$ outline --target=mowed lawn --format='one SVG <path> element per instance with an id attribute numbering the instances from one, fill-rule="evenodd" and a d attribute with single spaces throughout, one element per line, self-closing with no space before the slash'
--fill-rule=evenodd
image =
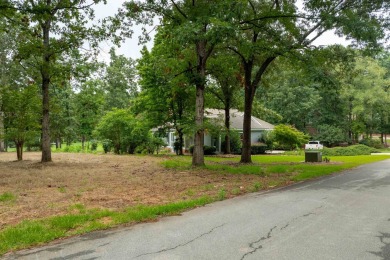
<path id="1" fill-rule="evenodd" d="M 158 156 L 104 155 L 76 153 L 53 153 L 53 163 L 43 164 L 39 163 L 40 153 L 25 153 L 25 160 L 21 162 L 15 161 L 15 153 L 0 153 L 0 255 L 6 252 L 44 243 L 58 238 L 80 234 L 94 230 L 107 228 L 124 224 L 128 225 L 143 221 L 155 220 L 160 217 L 174 214 L 218 200 L 222 200 L 247 193 L 271 189 L 288 185 L 300 181 L 334 173 L 360 165 L 390 158 L 386 155 L 338 157 L 331 157 L 329 163 L 304 163 L 304 156 L 272 155 L 253 156 L 253 164 L 245 165 L 239 164 L 239 156 L 216 156 L 206 157 L 206 167 L 191 168 L 191 156 L 180 157 L 167 155 Z"/>

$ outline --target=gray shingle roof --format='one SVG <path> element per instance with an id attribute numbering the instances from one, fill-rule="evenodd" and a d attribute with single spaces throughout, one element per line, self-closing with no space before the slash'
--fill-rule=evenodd
<path id="1" fill-rule="evenodd" d="M 235 109 L 231 109 L 230 114 L 231 128 L 237 129 L 238 130 L 242 130 L 243 128 L 244 113 L 239 111 Z M 254 130 L 270 130 L 274 129 L 274 125 L 271 124 L 267 122 L 256 117 L 252 116 L 251 129 Z M 205 117 L 210 118 L 215 118 L 222 121 L 223 122 L 225 114 L 224 110 L 214 109 L 205 109 Z"/>

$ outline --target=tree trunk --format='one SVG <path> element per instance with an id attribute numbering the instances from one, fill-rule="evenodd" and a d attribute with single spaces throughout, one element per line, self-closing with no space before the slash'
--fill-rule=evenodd
<path id="1" fill-rule="evenodd" d="M 203 127 L 204 107 L 204 88 L 197 86 L 196 91 L 196 103 L 195 118 L 196 130 L 194 138 L 194 147 L 192 161 L 192 165 L 195 166 L 203 166 L 204 164 L 204 152 L 203 148 L 204 144 L 204 131 Z"/>
<path id="2" fill-rule="evenodd" d="M 245 87 L 245 100 L 243 130 L 242 150 L 241 159 L 240 163 L 252 163 L 251 156 L 251 123 L 252 107 L 255 90 L 250 85 Z"/>
<path id="3" fill-rule="evenodd" d="M 15 141 L 17 155 L 17 159 L 18 161 L 22 161 L 23 159 L 23 142 Z"/>
<path id="4" fill-rule="evenodd" d="M 225 146 L 224 153 L 227 154 L 231 154 L 230 139 L 230 104 L 229 100 L 226 100 L 225 106 L 224 111 L 225 109 L 225 126 L 226 130 L 225 139 Z"/>
<path id="5" fill-rule="evenodd" d="M 184 130 L 180 129 L 178 130 L 179 140 L 179 151 L 178 155 L 184 155 L 183 152 L 184 141 L 183 134 L 184 136 L 183 131 Z"/>
<path id="6" fill-rule="evenodd" d="M 194 147 L 192 161 L 192 166 L 204 166 L 204 152 L 203 148 L 204 144 L 204 128 L 203 124 L 204 118 L 204 97 L 206 69 L 206 62 L 212 50 L 212 47 L 209 51 L 206 50 L 207 43 L 204 39 L 196 43 L 196 51 L 198 60 L 197 69 L 197 75 L 195 75 L 196 95 L 195 118 L 196 131 L 194 138 Z M 203 29 L 206 33 L 206 24 Z"/>
<path id="7" fill-rule="evenodd" d="M 4 112 L 0 111 L 0 152 L 4 152 L 5 150 L 5 145 L 3 137 L 4 135 L 4 128 L 3 113 Z M 0 96 L 0 100 L 1 102 L 1 97 Z M 0 109 L 1 107 L 1 103 L 0 104 Z"/>
<path id="8" fill-rule="evenodd" d="M 86 139 L 84 135 L 82 135 L 82 140 L 81 138 L 82 144 L 82 150 L 84 150 L 85 146 L 85 141 Z"/>
<path id="9" fill-rule="evenodd" d="M 42 26 L 43 34 L 43 46 L 44 50 L 43 57 L 43 62 L 41 70 L 42 82 L 42 96 L 43 94 L 42 105 L 43 110 L 42 119 L 42 155 L 41 162 L 52 162 L 51 153 L 51 149 L 50 126 L 50 120 L 49 116 L 50 104 L 49 90 L 50 82 L 50 52 L 49 54 L 50 40 L 49 34 L 50 32 L 50 20 Z"/>

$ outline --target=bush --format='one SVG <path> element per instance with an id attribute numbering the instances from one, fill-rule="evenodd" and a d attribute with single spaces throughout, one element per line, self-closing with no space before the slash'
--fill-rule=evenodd
<path id="1" fill-rule="evenodd" d="M 324 156 L 348 156 L 365 155 L 369 155 L 372 153 L 380 152 L 377 149 L 363 145 L 351 145 L 353 146 L 345 147 L 344 147 L 324 148 L 322 154 Z"/>
<path id="2" fill-rule="evenodd" d="M 279 145 L 288 149 L 293 150 L 297 148 L 302 146 L 309 140 L 309 136 L 308 136 L 294 128 L 293 126 L 280 124 L 276 126 L 273 131 L 274 139 L 274 141 L 278 143 Z"/>
<path id="3" fill-rule="evenodd" d="M 267 147 L 267 145 L 263 143 L 259 143 L 257 144 L 252 144 L 251 149 L 251 154 L 255 154 L 253 155 L 260 154 L 265 154 Z"/>
<path id="4" fill-rule="evenodd" d="M 91 149 L 92 151 L 96 151 L 97 149 L 98 144 L 97 140 L 91 140 Z"/>
<path id="5" fill-rule="evenodd" d="M 366 138 L 359 141 L 359 144 L 365 145 L 371 147 L 378 149 L 380 149 L 384 148 L 384 146 L 379 139 Z"/>
<path id="6" fill-rule="evenodd" d="M 112 144 L 111 140 L 107 139 L 106 139 L 102 141 L 102 145 L 103 147 L 104 153 L 106 153 L 110 152 L 112 148 Z"/>
<path id="7" fill-rule="evenodd" d="M 240 154 L 241 152 L 242 144 L 239 132 L 231 130 L 230 133 L 230 150 L 232 154 Z M 224 151 L 225 151 L 225 144 L 224 135 L 222 135 L 223 139 L 222 143 L 221 144 L 221 150 Z"/>
<path id="8" fill-rule="evenodd" d="M 212 146 L 208 146 L 204 145 L 203 147 L 204 155 L 215 155 L 216 151 L 216 147 Z M 193 151 L 194 147 L 192 144 L 189 149 L 191 154 L 193 154 Z"/>

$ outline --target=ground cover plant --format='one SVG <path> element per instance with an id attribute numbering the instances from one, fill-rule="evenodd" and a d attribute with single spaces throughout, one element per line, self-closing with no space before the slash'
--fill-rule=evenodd
<path id="1" fill-rule="evenodd" d="M 0 153 L 0 254 L 14 250 L 44 243 L 57 238 L 80 234 L 94 230 L 108 228 L 116 225 L 154 220 L 161 216 L 176 214 L 188 209 L 204 205 L 213 201 L 234 197 L 242 194 L 284 186 L 299 181 L 332 173 L 367 163 L 390 158 L 384 155 L 331 157 L 331 163 L 304 163 L 304 156 L 295 155 L 289 156 L 282 155 L 276 156 L 265 155 L 253 156 L 254 164 L 239 164 L 239 156 L 214 156 L 206 157 L 206 167 L 192 168 L 190 156 L 146 156 L 74 153 L 54 153 L 55 162 L 44 164 L 40 163 L 40 153 L 25 153 L 25 161 L 16 162 L 14 153 Z"/>

